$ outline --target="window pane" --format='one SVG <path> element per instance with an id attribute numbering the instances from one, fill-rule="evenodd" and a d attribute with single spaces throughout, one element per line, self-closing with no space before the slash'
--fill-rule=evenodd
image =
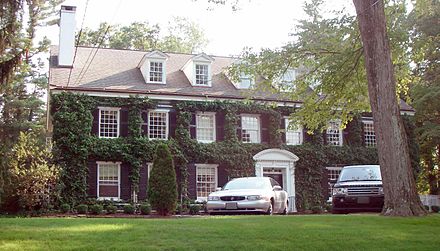
<path id="1" fill-rule="evenodd" d="M 149 77 L 151 82 L 162 82 L 163 70 L 163 63 L 161 62 L 150 62 L 150 75 Z"/>
<path id="2" fill-rule="evenodd" d="M 204 65 L 196 64 L 196 84 L 199 85 L 208 85 L 208 65 Z"/>
<path id="3" fill-rule="evenodd" d="M 363 122 L 364 128 L 364 137 L 365 145 L 368 146 L 376 146 L 376 140 L 374 128 L 374 125 L 372 121 L 365 121 Z"/>
<path id="4" fill-rule="evenodd" d="M 119 165 L 117 164 L 99 164 L 99 184 L 102 185 L 118 185 L 118 179 L 119 181 L 118 173 Z"/>
<path id="5" fill-rule="evenodd" d="M 150 139 L 167 139 L 167 112 L 151 111 L 149 112 L 148 123 L 148 134 Z"/>
<path id="6" fill-rule="evenodd" d="M 299 126 L 297 126 L 293 128 L 289 128 L 289 119 L 285 119 L 286 135 L 286 144 L 291 145 L 298 145 L 302 144 L 302 128 Z"/>
<path id="7" fill-rule="evenodd" d="M 260 143 L 260 129 L 259 118 L 255 116 L 243 116 L 241 117 L 242 125 L 242 142 L 249 143 Z"/>
<path id="8" fill-rule="evenodd" d="M 197 133 L 197 140 L 202 141 L 208 141 L 210 142 L 215 141 L 215 115 L 213 114 L 198 114 L 196 118 Z"/>
<path id="9" fill-rule="evenodd" d="M 118 123 L 119 111 L 117 110 L 109 110 L 101 109 L 100 112 L 100 117 L 99 128 L 100 128 L 99 132 L 99 136 L 105 138 L 114 138 L 118 137 Z"/>
<path id="10" fill-rule="evenodd" d="M 202 166 L 196 166 L 197 170 L 197 197 L 207 198 L 210 193 L 215 191 L 216 187 L 216 167 Z"/>
<path id="11" fill-rule="evenodd" d="M 342 145 L 342 133 L 340 127 L 340 122 L 335 121 L 331 121 L 329 124 L 329 126 L 326 132 L 327 142 L 328 145 Z"/>

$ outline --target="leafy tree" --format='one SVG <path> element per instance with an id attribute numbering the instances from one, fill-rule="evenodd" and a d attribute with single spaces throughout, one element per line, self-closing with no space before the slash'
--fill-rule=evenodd
<path id="1" fill-rule="evenodd" d="M 47 1 L 29 0 L 4 0 L 0 2 L 0 27 L 2 27 L 0 31 L 0 93 L 3 93 L 5 87 L 10 85 L 12 77 L 19 66 L 29 61 L 30 57 L 39 50 L 33 46 L 36 26 L 53 23 L 53 20 L 47 19 L 52 16 L 54 12 L 54 7 L 61 3 L 63 0 L 51 0 Z"/>
<path id="2" fill-rule="evenodd" d="M 0 55 L 0 178 L 0 200 L 8 179 L 7 174 L 8 163 L 6 157 L 18 138 L 20 131 L 32 131 L 38 134 L 43 128 L 42 122 L 44 115 L 43 108 L 44 104 L 41 99 L 47 84 L 47 76 L 41 72 L 44 66 L 39 56 L 39 52 L 47 52 L 50 41 L 45 38 L 38 42 L 34 41 L 36 28 L 43 25 L 49 25 L 54 23 L 53 16 L 56 7 L 62 0 L 39 1 L 27 0 L 6 0 L 0 2 Z"/>
<path id="3" fill-rule="evenodd" d="M 13 146 L 12 151 L 7 155 L 8 165 L 8 179 L 3 196 L 2 207 L 9 211 L 25 210 L 29 211 L 32 210 L 47 209 L 52 206 L 56 197 L 56 186 L 58 179 L 59 170 L 56 166 L 50 163 L 51 159 L 51 155 L 50 150 L 45 147 L 39 140 L 37 135 L 31 132 L 27 133 L 20 132 L 18 142 Z"/>
<path id="4" fill-rule="evenodd" d="M 425 213 L 418 198 L 410 161 L 407 140 L 396 97 L 396 89 L 402 93 L 406 93 L 410 82 L 409 25 L 404 1 L 388 1 L 386 7 L 383 1 L 354 1 L 358 16 L 353 16 L 344 11 L 331 11 L 323 14 L 323 0 L 313 0 L 304 4 L 304 10 L 308 17 L 299 21 L 294 37 L 294 41 L 277 50 L 265 49 L 258 53 L 248 50 L 243 53 L 243 63 L 231 69 L 230 74 L 236 77 L 242 72 L 256 76 L 263 76 L 263 81 L 258 86 L 278 92 L 282 91 L 287 96 L 294 100 L 303 100 L 303 107 L 293 114 L 292 118 L 312 131 L 325 129 L 330 119 L 340 119 L 344 127 L 353 117 L 364 111 L 372 110 L 377 136 L 378 148 L 384 183 L 385 197 L 384 215 L 421 215 Z M 280 81 L 282 75 L 291 68 L 298 68 L 297 80 L 290 82 Z"/>
<path id="5" fill-rule="evenodd" d="M 157 48 L 157 44 L 159 39 L 159 35 L 160 29 L 158 25 L 149 26 L 151 25 L 147 22 L 134 22 L 127 26 L 111 26 L 107 23 L 101 23 L 98 29 L 94 30 L 87 28 L 83 29 L 80 38 L 79 45 L 88 46 L 98 46 L 100 43 L 102 48 L 126 49 L 149 50 L 153 48 Z"/>
<path id="6" fill-rule="evenodd" d="M 111 26 L 106 23 L 101 23 L 98 29 L 94 30 L 87 28 L 83 29 L 80 36 L 79 45 L 88 46 L 100 46 L 105 48 L 124 49 L 131 49 L 147 51 L 156 49 L 164 51 L 186 53 L 191 53 L 202 50 L 207 45 L 207 40 L 203 32 L 199 26 L 185 18 L 176 17 L 169 23 L 168 34 L 163 37 L 160 36 L 160 28 L 157 24 L 151 25 L 147 22 L 134 22 L 126 26 Z"/>
<path id="7" fill-rule="evenodd" d="M 161 215 L 168 215 L 173 213 L 176 207 L 177 201 L 177 192 L 176 175 L 173 161 L 171 153 L 167 145 L 163 144 L 159 144 L 156 149 L 154 158 L 153 165 L 149 179 L 148 190 L 148 198 L 153 208 Z"/>
<path id="8" fill-rule="evenodd" d="M 416 188 L 415 180 L 412 172 L 407 138 L 396 97 L 396 82 L 391 55 L 390 43 L 387 35 L 387 31 L 383 1 L 373 1 L 353 0 L 356 9 L 363 46 L 364 55 L 370 102 L 376 131 L 379 160 L 382 175 L 385 198 L 384 207 L 382 212 L 384 215 L 399 216 L 415 216 L 425 215 L 426 213 L 420 201 Z"/>
<path id="9" fill-rule="evenodd" d="M 203 30 L 195 23 L 185 18 L 179 17 L 174 17 L 172 21 L 169 23 L 168 30 L 168 34 L 161 40 L 159 44 L 160 50 L 164 51 L 186 53 L 192 53 L 199 52 L 207 45 L 208 41 L 205 37 Z"/>
<path id="10" fill-rule="evenodd" d="M 414 73 L 415 77 L 411 95 L 414 101 L 413 104 L 416 110 L 417 135 L 421 150 L 422 164 L 423 171 L 422 172 L 423 181 L 427 183 L 430 194 L 438 194 L 440 183 L 440 80 L 440 27 L 438 23 L 440 14 L 440 2 L 437 0 L 416 0 L 412 15 L 412 19 L 414 23 L 413 38 L 413 60 L 416 64 Z"/>

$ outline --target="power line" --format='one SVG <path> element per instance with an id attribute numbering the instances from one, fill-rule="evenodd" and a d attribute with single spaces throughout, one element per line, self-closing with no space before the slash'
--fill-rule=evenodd
<path id="1" fill-rule="evenodd" d="M 82 21 L 81 27 L 76 43 L 75 51 L 73 60 L 72 64 L 72 68 L 71 66 L 70 70 L 67 85 L 68 88 L 70 82 L 73 66 L 75 62 L 76 57 L 79 44 L 83 29 L 84 24 L 87 11 L 89 2 L 89 0 L 86 1 L 85 9 Z"/>
<path id="2" fill-rule="evenodd" d="M 122 0 L 120 0 L 109 24 L 102 37 L 97 47 L 93 56 L 87 66 L 86 68 L 86 65 L 90 57 L 93 52 L 93 48 L 91 51 L 87 59 L 85 64 L 82 69 L 77 79 L 76 83 L 79 84 L 87 72 L 95 57 L 97 53 L 104 41 L 105 37 L 107 34 L 111 26 L 111 24 L 116 16 L 122 2 Z M 84 68 L 86 70 L 83 72 Z M 82 72 L 82 77 L 81 75 Z"/>

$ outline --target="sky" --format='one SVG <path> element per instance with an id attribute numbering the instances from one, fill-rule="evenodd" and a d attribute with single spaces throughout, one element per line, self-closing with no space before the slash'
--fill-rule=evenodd
<path id="1" fill-rule="evenodd" d="M 222 56 L 237 56 L 242 52 L 244 47 L 250 47 L 257 51 L 262 48 L 277 48 L 292 40 L 289 34 L 293 32 L 297 20 L 305 17 L 302 8 L 304 0 L 239 0 L 239 10 L 233 11 L 230 5 L 218 5 L 208 4 L 206 0 L 89 0 L 86 14 L 84 20 L 84 27 L 95 28 L 102 22 L 107 22 L 111 24 L 128 24 L 135 21 L 146 21 L 152 24 L 159 24 L 161 30 L 166 31 L 168 23 L 174 16 L 185 17 L 199 25 L 203 30 L 209 42 L 204 52 L 208 54 Z M 80 30 L 87 0 L 67 0 L 62 5 L 77 5 L 76 19 L 78 32 Z M 59 29 L 56 25 L 51 27 L 41 28 L 38 33 L 38 37 L 47 36 L 54 44 L 58 44 L 58 33 Z M 344 0 L 330 1 L 332 5 L 339 4 Z"/>

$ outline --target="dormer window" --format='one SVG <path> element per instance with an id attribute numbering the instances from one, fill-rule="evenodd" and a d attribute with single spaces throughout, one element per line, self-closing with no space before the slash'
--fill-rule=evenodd
<path id="1" fill-rule="evenodd" d="M 212 78 L 211 65 L 214 60 L 213 58 L 203 53 L 192 57 L 186 63 L 181 69 L 184 73 L 188 79 L 192 86 L 197 86 L 212 87 Z"/>
<path id="2" fill-rule="evenodd" d="M 236 86 L 239 89 L 247 89 L 251 88 L 254 82 L 253 80 L 253 76 L 248 74 L 242 73 L 240 75 L 240 82 L 237 83 Z"/>
<path id="3" fill-rule="evenodd" d="M 209 65 L 205 64 L 195 64 L 195 75 L 196 85 L 200 85 L 207 86 L 209 85 L 208 81 L 209 75 Z"/>
<path id="4" fill-rule="evenodd" d="M 296 76 L 297 74 L 295 69 L 287 69 L 277 82 L 278 82 L 277 84 L 280 91 L 288 91 L 292 90 L 295 86 L 294 85 L 294 81 L 296 80 Z"/>
<path id="5" fill-rule="evenodd" d="M 159 51 L 154 51 L 149 53 L 148 53 L 143 57 L 138 66 L 147 84 L 166 84 L 166 62 L 169 56 Z"/>
<path id="6" fill-rule="evenodd" d="M 150 61 L 150 67 L 149 82 L 154 83 L 163 83 L 163 72 L 164 74 L 163 67 L 163 62 L 154 61 Z"/>

